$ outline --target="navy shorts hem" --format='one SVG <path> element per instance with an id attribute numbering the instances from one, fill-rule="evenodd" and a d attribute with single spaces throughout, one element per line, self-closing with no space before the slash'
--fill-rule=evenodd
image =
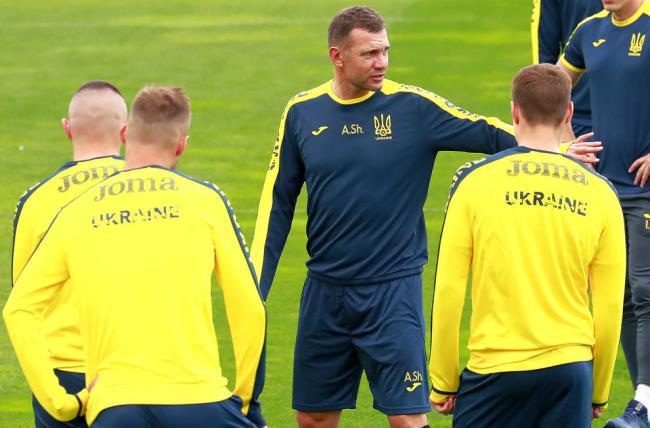
<path id="1" fill-rule="evenodd" d="M 384 414 L 389 416 L 398 415 L 402 415 L 419 414 L 428 413 L 433 409 L 428 405 L 424 406 L 408 407 L 388 407 L 373 405 L 374 408 Z"/>
<path id="2" fill-rule="evenodd" d="M 353 403 L 345 402 L 331 404 L 309 405 L 293 402 L 291 407 L 295 410 L 309 412 L 318 412 L 335 411 L 347 409 L 356 409 L 356 402 Z"/>

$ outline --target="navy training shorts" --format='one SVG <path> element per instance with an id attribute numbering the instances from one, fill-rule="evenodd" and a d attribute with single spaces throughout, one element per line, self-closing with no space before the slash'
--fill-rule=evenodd
<path id="1" fill-rule="evenodd" d="M 515 428 L 528 427 L 587 428 L 591 427 L 593 385 L 592 374 L 592 363 L 589 361 L 564 364 L 541 369 L 528 371 L 495 373 L 482 375 L 466 369 L 462 372 L 453 421 L 453 426 L 459 428 L 467 427 L 478 428 L 484 427 Z"/>
<path id="2" fill-rule="evenodd" d="M 373 407 L 387 415 L 415 414 L 430 412 L 428 379 L 425 346 L 425 327 L 422 306 L 422 275 L 418 274 L 369 285 L 336 285 L 308 277 L 305 283 L 301 299 L 294 359 L 293 394 L 293 409 L 310 412 L 332 411 L 355 408 L 361 374 L 365 371 L 374 400 Z"/>
<path id="3" fill-rule="evenodd" d="M 241 410 L 242 401 L 239 397 L 233 396 L 228 399 L 211 403 L 176 405 L 119 405 L 102 410 L 92 424 L 92 428 L 185 428 L 189 427 L 196 428 L 244 428 L 249 427 L 254 428 L 255 424 L 248 420 Z"/>

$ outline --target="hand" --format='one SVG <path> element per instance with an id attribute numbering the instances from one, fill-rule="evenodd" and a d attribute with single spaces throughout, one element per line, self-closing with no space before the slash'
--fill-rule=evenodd
<path id="1" fill-rule="evenodd" d="M 432 407 L 438 412 L 444 415 L 454 414 L 453 413 L 455 409 L 455 405 L 456 397 L 454 396 L 450 396 L 442 403 L 434 403 L 432 400 L 431 403 Z"/>
<path id="2" fill-rule="evenodd" d="M 631 165 L 628 170 L 629 173 L 633 173 L 636 169 L 636 174 L 634 184 L 642 188 L 648 183 L 650 176 L 650 153 L 635 160 Z"/>
<path id="3" fill-rule="evenodd" d="M 594 167 L 599 161 L 595 154 L 603 150 L 602 142 L 598 141 L 586 141 L 595 135 L 592 131 L 591 133 L 585 134 L 575 139 L 567 151 L 567 155 L 588 165 L 589 166 Z"/>
<path id="4" fill-rule="evenodd" d="M 592 407 L 592 419 L 597 419 L 601 417 L 604 413 L 604 409 L 599 407 Z"/>

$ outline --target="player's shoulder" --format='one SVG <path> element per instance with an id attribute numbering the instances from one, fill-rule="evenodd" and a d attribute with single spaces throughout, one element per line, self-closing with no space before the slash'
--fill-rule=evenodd
<path id="1" fill-rule="evenodd" d="M 178 170 L 161 167 L 156 167 L 163 171 L 163 175 L 166 172 L 172 179 L 176 179 L 179 181 L 178 185 L 179 189 L 182 186 L 185 190 L 194 194 L 198 197 L 211 201 L 217 200 L 222 202 L 227 207 L 231 209 L 230 203 L 224 191 L 219 186 L 212 182 L 194 177 Z"/>
<path id="2" fill-rule="evenodd" d="M 486 183 L 490 181 L 481 179 L 486 174 L 490 174 L 490 167 L 497 163 L 504 160 L 509 157 L 521 153 L 518 147 L 515 147 L 510 149 L 485 157 L 469 161 L 461 165 L 456 171 L 452 179 L 449 198 L 451 198 L 463 182 L 478 180 L 477 183 Z"/>
<path id="3" fill-rule="evenodd" d="M 56 210 L 60 209 L 62 204 L 70 199 L 74 193 L 74 187 L 79 184 L 83 185 L 94 180 L 103 179 L 113 174 L 123 167 L 124 159 L 118 156 L 105 156 L 81 161 L 69 161 L 37 183 L 26 190 L 18 199 L 15 215 L 16 220 L 28 206 L 38 207 L 38 211 L 45 212 L 54 205 Z"/>
<path id="4" fill-rule="evenodd" d="M 299 92 L 290 98 L 287 103 L 285 108 L 285 112 L 289 111 L 293 107 L 300 104 L 317 98 L 323 96 L 327 94 L 332 82 L 332 79 L 317 86 L 307 90 Z"/>
<path id="5" fill-rule="evenodd" d="M 600 10 L 600 11 L 585 18 L 577 24 L 574 32 L 579 30 L 579 29 L 583 30 L 588 29 L 603 22 L 603 20 L 610 16 L 610 12 L 605 9 Z"/>
<path id="6" fill-rule="evenodd" d="M 80 161 L 70 161 L 61 166 L 61 167 L 33 186 L 28 189 L 20 198 L 25 199 L 32 197 L 39 196 L 47 192 L 52 191 L 64 195 L 76 185 L 82 185 L 91 183 L 92 181 L 104 179 L 112 175 L 121 169 L 124 164 L 124 159 L 118 156 L 104 156 Z"/>
<path id="7" fill-rule="evenodd" d="M 585 184 L 590 185 L 594 188 L 604 193 L 612 195 L 618 199 L 618 194 L 614 186 L 609 179 L 599 173 L 593 168 L 565 154 L 561 154 L 562 158 L 568 163 L 574 166 L 575 170 L 580 171 L 587 178 L 584 180 Z"/>
<path id="8" fill-rule="evenodd" d="M 414 85 L 399 83 L 385 78 L 381 92 L 385 95 L 389 96 L 399 94 L 409 94 L 415 97 L 427 99 L 437 104 L 442 105 L 450 102 L 438 94 Z"/>

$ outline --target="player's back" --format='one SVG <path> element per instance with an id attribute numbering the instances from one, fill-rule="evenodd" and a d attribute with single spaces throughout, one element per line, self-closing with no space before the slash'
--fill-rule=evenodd
<path id="1" fill-rule="evenodd" d="M 63 206 L 88 189 L 123 168 L 124 160 L 117 156 L 106 156 L 85 160 L 68 162 L 52 174 L 25 192 L 19 199 L 14 220 L 14 235 L 12 259 L 12 281 L 15 282 L 52 221 Z M 66 288 L 58 297 L 45 314 L 47 330 L 46 334 L 50 356 L 56 368 L 78 372 L 84 371 L 83 352 L 80 339 L 76 311 Z"/>
<path id="2" fill-rule="evenodd" d="M 472 301 L 473 309 L 469 347 L 471 355 L 468 367 L 478 372 L 531 370 L 569 362 L 591 360 L 594 341 L 594 328 L 589 308 L 588 279 L 590 265 L 597 252 L 601 235 L 618 206 L 615 192 L 607 181 L 581 164 L 563 155 L 518 147 L 490 157 L 476 164 L 469 164 L 454 183 L 449 204 L 462 204 L 473 243 L 472 266 Z"/>
<path id="3" fill-rule="evenodd" d="M 216 254 L 225 252 L 220 247 L 224 234 L 238 228 L 224 195 L 213 185 L 195 180 L 163 167 L 146 167 L 121 172 L 97 186 L 70 205 L 62 215 L 58 227 L 64 229 L 74 224 L 77 229 L 67 255 L 67 264 L 80 300 L 82 330 L 88 363 L 87 379 L 98 379 L 90 397 L 89 410 L 90 421 L 103 408 L 126 403 L 157 404 L 176 404 L 219 401 L 231 395 L 221 371 L 211 308 L 211 278 L 214 271 Z M 234 251 L 244 251 L 241 239 Z M 249 275 L 249 281 L 254 282 L 254 275 Z"/>

